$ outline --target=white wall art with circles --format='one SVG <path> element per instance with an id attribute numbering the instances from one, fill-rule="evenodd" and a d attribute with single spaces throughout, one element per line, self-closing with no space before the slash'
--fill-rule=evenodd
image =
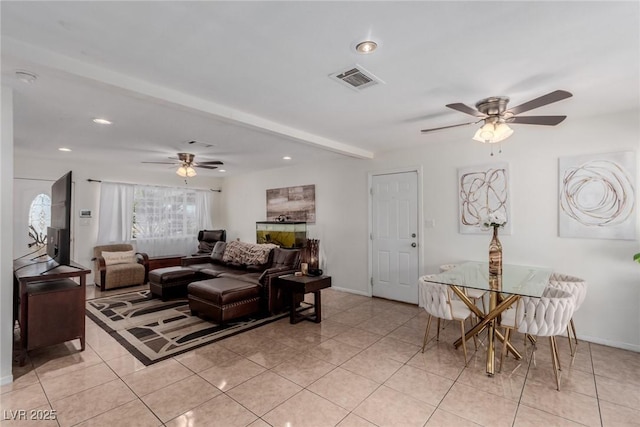
<path id="1" fill-rule="evenodd" d="M 636 236 L 635 228 L 636 224 L 636 161 L 634 152 L 617 152 L 611 153 L 565 157 L 559 158 L 559 237 L 570 237 L 634 240 Z"/>

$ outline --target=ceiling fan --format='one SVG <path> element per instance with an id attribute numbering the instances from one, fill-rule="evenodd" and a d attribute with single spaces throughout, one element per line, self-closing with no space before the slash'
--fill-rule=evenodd
<path id="1" fill-rule="evenodd" d="M 446 107 L 478 118 L 478 120 L 470 122 L 421 130 L 422 134 L 439 130 L 474 124 L 483 123 L 482 127 L 478 129 L 473 139 L 485 143 L 494 143 L 502 141 L 512 135 L 513 131 L 507 124 L 525 124 L 555 126 L 563 121 L 566 117 L 565 115 L 545 116 L 517 116 L 521 113 L 553 103 L 571 97 L 572 93 L 562 90 L 556 90 L 512 108 L 507 109 L 509 98 L 505 96 L 496 96 L 483 99 L 475 104 L 475 109 L 463 103 L 457 103 L 447 104 Z"/>
<path id="2" fill-rule="evenodd" d="M 168 159 L 173 160 L 170 162 L 154 162 L 144 161 L 141 163 L 158 164 L 170 164 L 179 165 L 179 166 L 176 172 L 180 177 L 192 177 L 197 175 L 197 174 L 194 168 L 215 169 L 220 165 L 224 165 L 222 161 L 208 161 L 196 162 L 194 161 L 195 155 L 191 153 L 177 153 L 177 157 L 169 157 Z"/>

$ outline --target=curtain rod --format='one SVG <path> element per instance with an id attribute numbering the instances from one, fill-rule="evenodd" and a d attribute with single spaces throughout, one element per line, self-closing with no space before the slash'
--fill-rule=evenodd
<path id="1" fill-rule="evenodd" d="M 153 185 L 147 184 L 131 183 L 125 182 L 107 181 L 92 179 L 90 178 L 86 180 L 89 182 L 93 182 L 100 183 L 105 182 L 118 184 L 139 185 L 151 186 L 155 187 L 168 188 L 183 188 L 181 187 L 176 187 L 165 185 Z M 223 191 L 220 189 L 205 189 L 189 187 L 189 189 L 200 190 L 209 190 L 209 191 L 221 193 Z"/>

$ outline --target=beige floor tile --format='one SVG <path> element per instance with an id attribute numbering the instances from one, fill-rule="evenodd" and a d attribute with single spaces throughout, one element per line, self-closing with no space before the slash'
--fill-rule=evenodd
<path id="1" fill-rule="evenodd" d="M 209 427 L 213 426 L 236 427 L 244 427 L 257 420 L 257 416 L 224 394 L 221 394 L 198 407 L 166 423 L 166 427 Z"/>
<path id="2" fill-rule="evenodd" d="M 329 339 L 329 338 L 308 330 L 299 330 L 289 335 L 278 338 L 276 342 L 287 348 L 293 349 L 297 351 L 306 351 L 316 346 Z M 269 344 L 273 347 L 273 341 Z M 310 322 L 304 322 L 305 324 Z"/>
<path id="3" fill-rule="evenodd" d="M 120 377 L 146 368 L 146 366 L 131 354 L 128 354 L 106 361 L 107 365 Z"/>
<path id="4" fill-rule="evenodd" d="M 393 338 L 385 337 L 366 349 L 363 353 L 374 353 L 381 357 L 387 358 L 393 360 L 403 363 L 407 362 L 421 350 L 421 348 L 412 344 L 406 343 Z"/>
<path id="5" fill-rule="evenodd" d="M 332 338 L 341 333 L 345 332 L 351 328 L 351 327 L 342 323 L 337 322 L 332 319 L 327 319 L 329 320 L 324 320 L 320 323 L 309 322 L 305 322 L 301 323 L 311 332 L 318 334 L 327 339 Z M 294 326 L 300 325 L 299 323 Z"/>
<path id="6" fill-rule="evenodd" d="M 73 371 L 66 375 L 47 378 L 41 380 L 42 385 L 49 400 L 52 402 L 94 387 L 114 380 L 118 378 L 116 374 L 103 362 L 102 363 L 78 370 Z"/>
<path id="7" fill-rule="evenodd" d="M 140 397 L 144 396 L 155 391 L 174 383 L 191 375 L 192 371 L 182 365 L 173 359 L 169 359 L 121 377 L 124 382 Z"/>
<path id="8" fill-rule="evenodd" d="M 577 427 L 583 425 L 573 421 L 536 409 L 524 405 L 520 405 L 517 412 L 514 424 L 514 427 Z"/>
<path id="9" fill-rule="evenodd" d="M 443 376 L 453 380 L 457 379 L 465 367 L 464 357 L 461 350 L 455 350 L 451 344 L 439 343 L 427 348 L 424 353 L 419 352 L 411 359 L 407 363 L 408 365 L 422 369 L 428 372 Z"/>
<path id="10" fill-rule="evenodd" d="M 353 410 L 375 390 L 379 387 L 379 384 L 371 380 L 341 368 L 337 368 L 309 386 L 307 389 L 348 410 Z"/>
<path id="11" fill-rule="evenodd" d="M 358 311 L 347 310 L 332 316 L 330 320 L 346 325 L 353 327 L 367 321 L 372 320 L 372 315 L 366 312 Z"/>
<path id="12" fill-rule="evenodd" d="M 269 424 L 262 420 L 262 419 L 259 418 L 253 422 L 246 427 L 271 427 Z"/>
<path id="13" fill-rule="evenodd" d="M 600 401 L 600 408 L 602 416 L 602 426 L 606 427 L 640 426 L 640 410 L 617 405 L 604 401 Z"/>
<path id="14" fill-rule="evenodd" d="M 116 426 L 139 427 L 154 427 L 162 425 L 161 421 L 138 399 L 137 399 L 120 406 L 119 406 L 93 418 L 91 418 L 77 425 L 79 427 L 112 427 Z"/>
<path id="15" fill-rule="evenodd" d="M 561 392 L 556 391 L 555 383 L 547 385 L 540 385 L 526 382 L 520 403 L 585 425 L 594 426 L 600 425 L 600 417 L 598 411 L 597 399 L 583 394 L 561 389 Z"/>
<path id="16" fill-rule="evenodd" d="M 391 322 L 387 319 L 379 316 L 376 316 L 356 325 L 357 328 L 383 336 L 388 334 L 397 328 L 402 325 L 403 322 Z"/>
<path id="17" fill-rule="evenodd" d="M 355 328 L 349 330 L 337 335 L 333 339 L 348 345 L 362 349 L 364 349 L 370 346 L 382 338 L 382 335 L 376 334 L 370 332 Z"/>
<path id="18" fill-rule="evenodd" d="M 347 417 L 342 420 L 336 427 L 376 427 L 375 425 L 364 419 L 352 413 L 350 413 Z"/>
<path id="19" fill-rule="evenodd" d="M 6 411 L 28 410 L 40 407 L 49 403 L 41 385 L 38 383 L 12 391 L 3 394 L 0 398 L 0 409 L 4 413 Z"/>
<path id="20" fill-rule="evenodd" d="M 39 380 L 35 370 L 32 365 L 25 365 L 24 367 L 20 367 L 14 364 L 12 367 L 13 382 L 0 386 L 0 394 L 4 394 L 13 391 L 35 384 L 39 383 Z"/>
<path id="21" fill-rule="evenodd" d="M 245 354 L 246 358 L 266 368 L 272 368 L 283 362 L 291 359 L 300 353 L 300 349 L 298 349 L 287 346 L 272 343 L 266 347 L 266 345 L 252 352 Z"/>
<path id="22" fill-rule="evenodd" d="M 436 409 L 429 419 L 425 426 L 426 427 L 477 427 L 480 425 L 471 421 L 448 412 L 440 409 Z"/>
<path id="23" fill-rule="evenodd" d="M 581 370 L 573 369 L 565 366 L 559 371 L 560 379 L 560 389 L 563 391 L 570 391 L 579 393 L 594 397 L 596 397 L 596 388 L 593 374 Z M 556 381 L 551 358 L 548 361 L 538 359 L 535 367 L 532 363 L 528 370 L 527 380 L 527 384 L 535 384 L 556 389 Z"/>
<path id="24" fill-rule="evenodd" d="M 594 344 L 590 344 L 594 368 L 594 374 L 628 382 L 636 383 L 640 383 L 640 358 L 637 352 L 598 345 Z"/>
<path id="25" fill-rule="evenodd" d="M 419 330 L 403 325 L 390 332 L 387 336 L 413 345 L 422 347 L 423 339 L 425 330 Z M 436 328 L 432 326 L 432 330 L 430 333 L 430 337 L 434 332 Z"/>
<path id="26" fill-rule="evenodd" d="M 598 398 L 602 401 L 606 401 L 620 406 L 624 406 L 628 408 L 636 409 L 640 408 L 640 384 L 623 381 L 619 381 L 606 377 L 596 375 L 595 378 Z"/>
<path id="27" fill-rule="evenodd" d="M 335 366 L 329 363 L 307 354 L 298 355 L 276 366 L 271 370 L 303 387 L 306 387 L 335 368 Z"/>
<path id="28" fill-rule="evenodd" d="M 373 352 L 365 352 L 360 353 L 341 365 L 342 368 L 370 379 L 380 384 L 384 382 L 389 378 L 403 366 L 403 363 L 380 356 Z"/>
<path id="29" fill-rule="evenodd" d="M 382 386 L 361 403 L 354 411 L 355 414 L 378 426 L 402 426 L 406 427 L 415 426 L 423 426 L 427 421 L 435 409 L 435 407 L 424 403 L 404 394 L 387 387 Z"/>
<path id="30" fill-rule="evenodd" d="M 57 416 L 56 411 L 52 410 L 50 405 L 48 404 L 27 410 L 23 409 L 16 410 L 12 409 L 3 411 L 2 418 L 0 418 L 0 425 L 3 427 L 11 427 L 15 426 L 20 427 L 58 427 Z"/>
<path id="31" fill-rule="evenodd" d="M 271 345 L 274 339 L 265 335 L 257 335 L 254 330 L 249 332 L 233 336 L 217 342 L 217 344 L 236 353 L 243 355 L 254 352 L 265 346 Z"/>
<path id="32" fill-rule="evenodd" d="M 518 403 L 514 401 L 492 394 L 486 393 L 481 390 L 461 384 L 456 383 L 445 397 L 439 408 L 484 426 L 500 427 L 501 426 L 511 426 L 514 420 Z"/>
<path id="33" fill-rule="evenodd" d="M 432 374 L 420 369 L 405 365 L 383 384 L 386 386 L 416 399 L 434 406 L 438 406 L 446 394 L 450 389 L 454 383 L 452 380 Z"/>
<path id="34" fill-rule="evenodd" d="M 72 395 L 52 403 L 53 409 L 57 410 L 59 422 L 62 427 L 74 425 L 99 415 L 132 401 L 137 399 L 131 390 L 119 379 L 103 384 L 84 392 Z"/>
<path id="35" fill-rule="evenodd" d="M 280 426 L 285 427 L 304 427 L 308 426 L 321 427 L 333 427 L 345 417 L 349 413 L 344 409 L 317 395 L 306 390 L 303 390 L 298 393 L 262 417 L 267 422 L 272 426 L 276 427 Z"/>
<path id="36" fill-rule="evenodd" d="M 313 356 L 335 365 L 339 365 L 345 362 L 357 354 L 362 351 L 362 349 L 334 339 L 330 339 L 325 341 L 319 345 L 309 350 L 308 353 L 313 355 Z"/>
<path id="37" fill-rule="evenodd" d="M 116 341 L 110 337 L 110 341 L 106 341 L 102 343 L 98 344 L 88 344 L 103 360 L 107 361 L 112 359 L 131 354 L 123 346 Z"/>
<path id="38" fill-rule="evenodd" d="M 101 363 L 102 359 L 98 356 L 96 352 L 89 347 L 88 347 L 83 351 L 75 351 L 70 354 L 45 361 L 36 365 L 36 371 L 40 379 L 52 378 L 58 376 L 65 375 L 77 370 L 78 370 Z"/>
<path id="39" fill-rule="evenodd" d="M 520 399 L 525 382 L 525 376 L 506 371 L 502 373 L 496 372 L 493 377 L 489 377 L 486 373 L 486 368 L 485 357 L 482 358 L 483 363 L 478 366 L 465 368 L 459 377 L 457 383 L 463 384 L 480 390 L 518 402 Z M 523 370 L 527 370 L 525 366 Z"/>
<path id="40" fill-rule="evenodd" d="M 193 375 L 154 392 L 147 395 L 142 398 L 143 401 L 161 421 L 166 422 L 194 408 L 220 394 L 220 390 L 215 387 L 197 375 Z"/>
<path id="41" fill-rule="evenodd" d="M 267 369 L 241 356 L 237 356 L 235 359 L 225 360 L 218 362 L 213 366 L 200 372 L 199 375 L 213 385 L 222 391 L 226 391 L 260 374 Z"/>
<path id="42" fill-rule="evenodd" d="M 267 371 L 228 391 L 227 394 L 236 401 L 257 415 L 262 416 L 294 395 L 303 389 L 294 383 L 274 373 Z"/>
<path id="43" fill-rule="evenodd" d="M 217 363 L 237 358 L 238 354 L 223 347 L 217 343 L 213 343 L 174 357 L 173 358 L 194 372 L 200 372 L 216 365 Z"/>

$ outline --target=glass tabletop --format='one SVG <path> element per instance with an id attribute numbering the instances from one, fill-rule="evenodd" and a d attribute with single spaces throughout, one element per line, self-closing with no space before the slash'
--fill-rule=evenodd
<path id="1" fill-rule="evenodd" d="M 552 269 L 539 267 L 515 265 L 503 265 L 503 272 L 501 276 L 495 277 L 490 277 L 488 263 L 484 262 L 465 262 L 450 270 L 436 275 L 432 275 L 428 281 L 443 284 L 490 291 L 498 291 L 503 293 L 534 297 L 541 297 L 552 273 Z"/>

